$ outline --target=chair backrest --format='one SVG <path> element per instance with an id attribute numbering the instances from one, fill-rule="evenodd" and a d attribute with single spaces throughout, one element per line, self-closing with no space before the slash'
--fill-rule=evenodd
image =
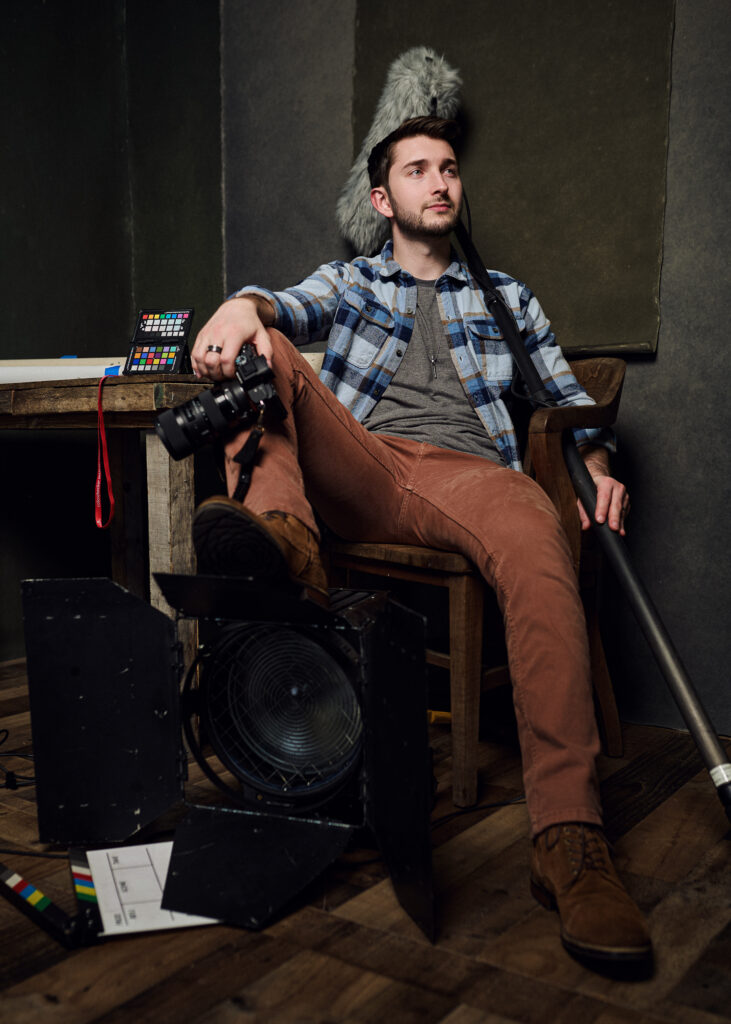
<path id="1" fill-rule="evenodd" d="M 301 352 L 302 356 L 307 360 L 315 371 L 319 374 L 324 356 L 324 352 Z"/>

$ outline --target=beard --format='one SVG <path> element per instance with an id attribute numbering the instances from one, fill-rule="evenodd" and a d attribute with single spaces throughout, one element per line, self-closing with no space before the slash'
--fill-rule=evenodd
<path id="1" fill-rule="evenodd" d="M 394 222 L 399 228 L 402 234 L 412 238 L 425 237 L 443 237 L 449 234 L 455 227 L 459 219 L 460 212 L 448 198 L 443 201 L 451 206 L 449 213 L 439 214 L 434 213 L 425 207 L 418 213 L 405 210 L 394 201 L 393 197 L 389 196 Z"/>

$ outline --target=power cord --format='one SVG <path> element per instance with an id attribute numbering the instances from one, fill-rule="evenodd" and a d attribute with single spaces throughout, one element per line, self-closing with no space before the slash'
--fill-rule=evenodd
<path id="1" fill-rule="evenodd" d="M 15 790 L 25 787 L 34 785 L 36 781 L 35 776 L 21 775 L 11 770 L 4 768 L 0 763 L 0 771 L 4 779 L 3 787 L 11 790 Z M 39 858 L 68 860 L 68 854 L 50 853 L 23 850 L 19 848 L 10 848 L 0 847 L 0 854 L 7 855 L 33 857 Z M 0 751 L 0 757 L 13 757 L 25 759 L 32 762 L 34 759 L 33 755 L 21 753 L 16 751 Z M 0 747 L 9 739 L 9 730 L 5 728 L 0 728 Z"/>
<path id="2" fill-rule="evenodd" d="M 2 773 L 4 780 L 4 787 L 12 790 L 16 790 L 23 787 L 34 785 L 36 781 L 35 776 L 31 776 L 21 775 L 14 771 L 7 769 L 0 763 L 0 773 Z M 34 760 L 33 755 L 26 754 L 15 751 L 1 751 L 0 757 L 13 757 L 25 759 L 32 762 Z M 0 731 L 0 746 L 5 743 L 9 736 L 9 731 L 3 727 Z"/>
<path id="3" fill-rule="evenodd" d="M 6 848 L 0 847 L 0 854 L 7 855 L 52 859 L 60 859 L 66 861 L 69 859 L 68 854 L 50 853 L 24 850 L 17 848 Z"/>

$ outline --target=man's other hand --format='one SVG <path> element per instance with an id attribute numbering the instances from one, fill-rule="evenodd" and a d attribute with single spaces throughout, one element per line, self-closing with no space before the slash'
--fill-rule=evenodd
<path id="1" fill-rule="evenodd" d="M 595 518 L 597 523 L 608 522 L 609 527 L 622 536 L 626 536 L 625 521 L 630 505 L 629 497 L 626 487 L 608 474 L 608 454 L 604 448 L 583 448 L 581 454 L 595 484 L 597 491 Z M 591 526 L 591 521 L 580 500 L 577 501 L 582 530 L 588 530 Z"/>

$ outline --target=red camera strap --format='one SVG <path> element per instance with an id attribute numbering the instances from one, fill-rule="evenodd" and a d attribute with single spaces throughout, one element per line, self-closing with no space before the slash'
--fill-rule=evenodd
<path id="1" fill-rule="evenodd" d="M 106 529 L 112 521 L 114 514 L 114 500 L 103 412 L 102 391 L 105 382 L 109 377 L 105 376 L 99 379 L 97 407 L 98 417 L 97 450 L 97 471 L 95 487 L 95 521 L 97 528 Z M 109 512 L 106 522 L 103 521 L 102 506 L 102 463 L 104 467 L 106 489 L 108 498 Z"/>

